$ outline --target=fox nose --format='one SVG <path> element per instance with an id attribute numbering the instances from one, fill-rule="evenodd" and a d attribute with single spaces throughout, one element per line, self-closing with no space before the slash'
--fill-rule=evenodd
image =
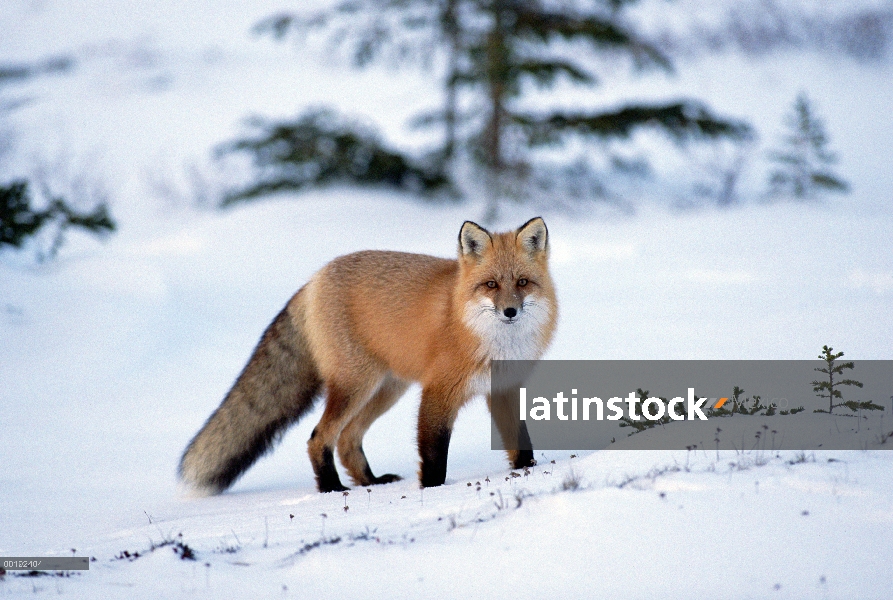
<path id="1" fill-rule="evenodd" d="M 515 317 L 517 315 L 517 311 L 516 309 L 512 307 L 507 307 L 509 308 L 505 308 L 503 312 L 506 317 L 510 319 Z"/>

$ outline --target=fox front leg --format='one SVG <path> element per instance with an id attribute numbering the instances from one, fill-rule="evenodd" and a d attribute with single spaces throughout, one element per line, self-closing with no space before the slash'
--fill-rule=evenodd
<path id="1" fill-rule="evenodd" d="M 449 443 L 452 429 L 442 428 L 427 434 L 419 433 L 419 450 L 421 459 L 420 474 L 420 482 L 423 487 L 434 487 L 442 485 L 445 481 L 447 468 L 447 460 Z"/>
<path id="2" fill-rule="evenodd" d="M 433 487 L 442 485 L 445 481 L 446 476 L 448 451 L 453 425 L 459 409 L 465 402 L 466 398 L 454 398 L 447 394 L 440 393 L 435 389 L 424 389 L 419 411 L 418 436 L 418 445 L 421 462 L 419 476 L 422 487 Z"/>
<path id="3" fill-rule="evenodd" d="M 511 394 L 499 393 L 494 397 L 488 393 L 487 402 L 493 420 L 500 435 L 510 463 L 512 468 L 520 469 L 534 465 L 534 457 L 532 445 L 525 421 L 519 420 L 516 410 L 514 399 Z"/>
<path id="4" fill-rule="evenodd" d="M 509 451 L 509 457 L 512 463 L 513 468 L 520 469 L 535 465 L 534 455 L 532 445 L 525 422 L 520 422 L 518 430 L 518 449 Z"/>

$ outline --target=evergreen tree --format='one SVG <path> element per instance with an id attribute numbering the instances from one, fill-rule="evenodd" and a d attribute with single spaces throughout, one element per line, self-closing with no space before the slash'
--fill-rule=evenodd
<path id="1" fill-rule="evenodd" d="M 369 185 L 375 184 L 421 192 L 431 192 L 450 189 L 448 178 L 440 169 L 425 162 L 412 159 L 385 145 L 375 132 L 354 123 L 344 121 L 328 110 L 310 110 L 293 122 L 273 122 L 255 118 L 249 123 L 255 135 L 222 146 L 216 151 L 221 155 L 234 152 L 246 152 L 251 156 L 257 171 L 257 180 L 246 187 L 228 192 L 222 200 L 223 206 L 277 192 L 299 190 L 311 186 L 347 181 Z"/>
<path id="2" fill-rule="evenodd" d="M 816 115 L 806 94 L 801 92 L 796 99 L 793 112 L 786 117 L 788 132 L 784 139 L 785 147 L 770 154 L 770 158 L 778 166 L 769 177 L 770 194 L 775 196 L 786 195 L 801 199 L 812 198 L 824 191 L 845 192 L 849 191 L 849 185 L 839 176 L 833 172 L 832 167 L 838 160 L 837 156 L 828 149 L 829 142 L 823 121 Z"/>
<path id="3" fill-rule="evenodd" d="M 828 398 L 829 404 L 828 411 L 818 410 L 814 412 L 826 412 L 831 413 L 835 407 L 844 406 L 855 412 L 860 409 L 875 410 L 883 410 L 883 407 L 869 401 L 857 402 L 852 400 L 844 402 L 842 401 L 835 404 L 835 399 L 842 399 L 842 393 L 839 388 L 843 386 L 854 386 L 862 388 L 864 383 L 851 379 L 839 379 L 835 380 L 835 376 L 842 376 L 843 371 L 854 369 L 854 362 L 835 363 L 845 354 L 843 352 L 833 353 L 833 349 L 825 344 L 818 358 L 825 361 L 826 367 L 815 368 L 816 371 L 827 375 L 828 380 L 812 381 L 813 389 L 820 398 Z"/>
<path id="4" fill-rule="evenodd" d="M 82 212 L 71 206 L 64 198 L 52 193 L 50 184 L 39 182 L 37 206 L 45 206 L 41 209 L 32 205 L 32 193 L 28 180 L 20 179 L 6 184 L 0 184 L 0 251 L 10 248 L 19 249 L 43 230 L 56 228 L 47 250 L 38 250 L 38 261 L 55 257 L 64 240 L 66 231 L 71 228 L 78 228 L 99 235 L 114 231 L 116 226 L 104 201 L 99 201 L 91 212 Z M 0 64 L 0 85 L 19 82 L 39 75 L 64 73 L 74 67 L 74 59 L 64 56 L 57 56 L 41 63 L 8 65 Z M 0 97 L 0 116 L 20 105 L 21 101 L 10 101 Z M 11 145 L 5 140 L 0 140 L 0 152 L 8 150 Z M 0 128 L 0 138 L 10 135 Z"/>
<path id="5" fill-rule="evenodd" d="M 592 66 L 601 54 L 626 56 L 639 69 L 673 70 L 669 57 L 634 31 L 624 20 L 624 10 L 637 0 L 597 0 L 581 6 L 541 1 L 507 0 L 344 0 L 331 9 L 308 15 L 279 14 L 260 23 L 257 29 L 282 37 L 295 32 L 327 31 L 335 41 L 349 44 L 354 63 L 361 67 L 376 59 L 388 58 L 400 65 L 422 61 L 442 67 L 444 96 L 442 109 L 415 119 L 420 124 L 443 124 L 443 144 L 434 155 L 448 165 L 464 149 L 464 156 L 483 170 L 491 182 L 526 180 L 533 162 L 532 149 L 561 144 L 573 136 L 604 140 L 628 138 L 639 129 L 652 128 L 666 133 L 675 141 L 729 137 L 740 139 L 749 136 L 749 128 L 743 123 L 717 117 L 702 102 L 683 98 L 663 103 L 634 103 L 613 107 L 533 109 L 523 104 L 533 85 L 548 92 L 561 82 L 590 87 L 600 82 Z"/>
<path id="6" fill-rule="evenodd" d="M 106 203 L 99 203 L 93 211 L 84 213 L 74 209 L 61 198 L 52 198 L 45 209 L 36 209 L 32 207 L 27 181 L 16 181 L 6 186 L 0 186 L 0 251 L 6 247 L 21 248 L 29 238 L 36 236 L 41 229 L 48 226 L 55 227 L 56 231 L 48 250 L 38 255 L 40 260 L 54 257 L 63 243 L 65 231 L 73 227 L 83 229 L 94 234 L 101 234 L 114 231 L 116 226 L 109 213 Z"/>
<path id="7" fill-rule="evenodd" d="M 16 181 L 7 186 L 0 186 L 0 249 L 5 245 L 18 248 L 24 244 L 27 238 L 35 234 L 45 223 L 49 216 L 45 213 L 33 211 L 30 206 L 30 201 L 27 191 L 27 183 L 23 181 Z"/>

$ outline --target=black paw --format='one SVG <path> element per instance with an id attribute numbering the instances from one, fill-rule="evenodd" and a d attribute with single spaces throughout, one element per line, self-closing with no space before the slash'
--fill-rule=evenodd
<path id="1" fill-rule="evenodd" d="M 517 457 L 512 464 L 513 468 L 517 469 L 521 469 L 525 467 L 529 467 L 536 464 L 534 458 L 532 450 L 520 450 Z"/>
<path id="2" fill-rule="evenodd" d="M 445 470 L 440 472 L 435 472 L 421 473 L 420 482 L 422 488 L 433 487 L 437 487 L 443 485 L 445 482 Z"/>
<path id="3" fill-rule="evenodd" d="M 321 493 L 336 492 L 341 492 L 348 491 L 351 489 L 338 482 L 330 485 L 318 485 L 319 490 Z"/>
<path id="4" fill-rule="evenodd" d="M 371 480 L 370 485 L 386 484 L 402 480 L 403 479 L 401 476 L 394 474 L 385 474 L 378 477 L 373 477 Z"/>

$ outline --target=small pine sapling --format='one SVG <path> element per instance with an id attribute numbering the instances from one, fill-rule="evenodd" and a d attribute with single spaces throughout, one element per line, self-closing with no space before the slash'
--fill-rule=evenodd
<path id="1" fill-rule="evenodd" d="M 732 406 L 731 411 L 732 413 L 741 412 L 745 412 L 743 408 L 743 404 L 741 400 L 741 397 L 745 390 L 734 385 L 732 395 Z"/>
<path id="2" fill-rule="evenodd" d="M 671 422 L 671 418 L 669 415 L 668 403 L 666 398 L 655 396 L 651 396 L 649 391 L 637 387 L 636 394 L 643 402 L 647 399 L 654 399 L 660 402 L 663 406 L 662 417 L 654 420 L 646 418 L 643 414 L 639 416 L 639 419 L 635 420 L 628 416 L 624 416 L 620 418 L 619 427 L 632 427 L 635 431 L 629 435 L 632 435 L 654 427 L 657 425 L 664 425 Z"/>
<path id="3" fill-rule="evenodd" d="M 836 363 L 844 354 L 843 352 L 833 353 L 833 348 L 824 344 L 822 352 L 818 357 L 827 363 L 825 367 L 813 369 L 828 376 L 827 380 L 817 380 L 812 382 L 813 388 L 817 396 L 828 399 L 829 407 L 827 411 L 818 408 L 815 412 L 826 412 L 831 413 L 835 407 L 846 406 L 855 412 L 860 408 L 874 409 L 867 405 L 876 406 L 883 411 L 883 408 L 868 401 L 860 403 L 853 401 L 843 402 L 840 386 L 850 386 L 863 387 L 863 383 L 852 379 L 834 379 L 840 377 L 844 371 L 854 369 L 854 361 Z M 835 399 L 839 399 L 842 401 L 835 404 Z"/>

